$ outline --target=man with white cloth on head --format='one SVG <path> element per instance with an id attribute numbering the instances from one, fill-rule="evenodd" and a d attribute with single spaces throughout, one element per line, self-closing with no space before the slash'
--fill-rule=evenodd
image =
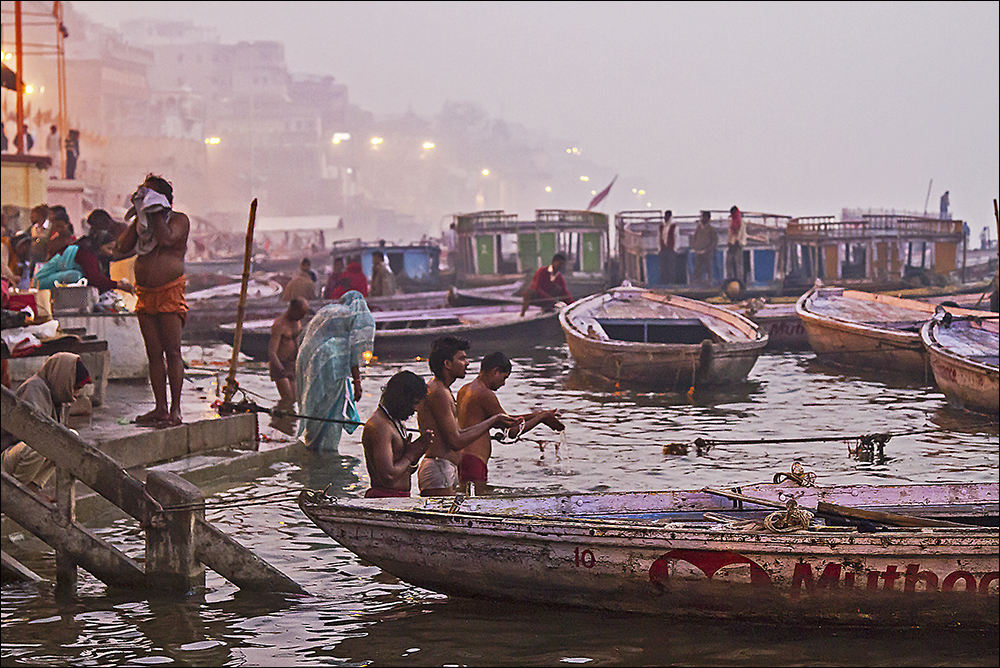
<path id="1" fill-rule="evenodd" d="M 182 423 L 180 403 L 184 370 L 180 347 L 182 331 L 188 309 L 184 295 L 186 282 L 184 258 L 186 252 L 190 223 L 187 215 L 173 210 L 173 187 L 161 177 L 149 174 L 131 198 L 133 206 L 126 215 L 127 228 L 118 239 L 116 246 L 117 257 L 123 257 L 135 252 L 136 311 L 149 362 L 149 377 L 155 401 L 154 410 L 135 418 L 136 424 L 159 427 L 176 426 Z M 171 389 L 169 408 L 167 401 L 167 380 Z"/>

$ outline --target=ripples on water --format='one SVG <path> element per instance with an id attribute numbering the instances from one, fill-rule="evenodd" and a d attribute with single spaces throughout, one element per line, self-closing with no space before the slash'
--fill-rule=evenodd
<path id="1" fill-rule="evenodd" d="M 678 664 L 751 665 L 996 665 L 999 653 L 996 634 L 974 631 L 883 630 L 826 629 L 707 623 L 449 598 L 402 583 L 338 546 L 298 511 L 293 492 L 307 486 L 343 496 L 359 496 L 368 485 L 358 433 L 343 439 L 339 455 L 304 454 L 236 480 L 220 481 L 214 498 L 243 502 L 239 507 L 208 510 L 208 519 L 305 587 L 311 594 L 302 598 L 242 592 L 210 570 L 204 595 L 145 598 L 109 589 L 81 569 L 77 596 L 69 601 L 57 599 L 47 585 L 13 584 L 2 588 L 3 665 L 403 665 L 655 665 Z M 715 392 L 687 394 L 634 393 L 585 376 L 575 369 L 564 345 L 514 360 L 514 373 L 497 395 L 508 412 L 525 412 L 537 407 L 560 407 L 567 427 L 564 437 L 539 426 L 516 443 L 495 445 L 489 479 L 502 492 L 634 490 L 731 485 L 767 480 L 796 461 L 817 474 L 819 484 L 996 481 L 998 474 L 998 431 L 995 422 L 950 408 L 933 387 L 889 381 L 874 375 L 856 377 L 819 365 L 808 352 L 762 356 L 745 384 Z M 375 364 L 366 370 L 360 414 L 369 415 L 387 378 L 404 368 L 429 376 L 425 362 Z M 836 439 L 877 432 L 894 434 L 879 457 L 852 453 L 849 440 L 777 444 L 768 440 L 825 437 Z M 94 530 L 135 558 L 143 557 L 142 534 L 131 519 Z M 241 376 L 240 385 L 274 401 L 278 398 L 266 375 Z M 54 579 L 54 557 L 49 552 L 24 562 Z M 700 454 L 693 445 L 696 437 L 721 441 L 763 441 L 750 444 L 719 444 Z M 246 501 L 288 489 L 285 501 L 254 504 Z M 473 377 L 479 366 L 474 364 L 455 390 Z M 667 443 L 678 443 L 673 450 L 687 454 L 663 454 Z M 489 351 L 471 350 L 474 359 Z"/>

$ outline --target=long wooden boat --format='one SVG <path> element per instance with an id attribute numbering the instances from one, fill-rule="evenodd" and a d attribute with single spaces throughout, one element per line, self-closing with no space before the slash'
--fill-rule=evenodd
<path id="1" fill-rule="evenodd" d="M 691 617 L 758 621 L 889 626 L 928 625 L 991 627 L 998 626 L 998 484 L 804 487 L 786 482 L 723 490 L 665 491 L 462 498 L 336 499 L 314 491 L 302 491 L 297 502 L 305 514 L 329 536 L 364 560 L 409 583 L 449 595 Z M 866 523 L 816 521 L 818 517 L 866 515 L 891 519 Z M 984 527 L 953 521 L 964 517 L 980 520 Z M 797 509 L 816 509 L 817 517 L 798 516 Z M 899 522 L 898 511 L 911 513 Z"/>
<path id="2" fill-rule="evenodd" d="M 536 345 L 561 344 L 561 333 L 556 312 L 530 307 L 524 316 L 520 315 L 521 306 L 516 303 L 493 306 L 385 311 L 372 311 L 376 326 L 373 354 L 380 359 L 405 359 L 428 356 L 433 341 L 440 336 L 460 336 L 471 341 L 473 355 L 483 355 L 498 349 L 510 355 L 533 350 Z M 271 327 L 274 318 L 244 322 L 241 337 L 241 352 L 255 359 L 266 360 Z M 236 323 L 225 323 L 218 328 L 218 337 L 224 342 L 233 345 Z"/>
<path id="3" fill-rule="evenodd" d="M 739 313 L 759 325 L 768 335 L 768 350 L 809 350 L 810 346 L 805 327 L 795 308 L 796 297 L 779 297 L 756 297 L 731 303 L 722 303 L 721 298 L 711 298 L 705 301 L 718 304 L 722 307 Z M 987 311 L 990 303 L 985 298 L 991 287 L 991 281 L 980 281 L 949 287 L 926 287 L 897 290 L 885 293 L 901 298 L 912 299 L 932 304 L 946 304 L 963 308 Z"/>
<path id="4" fill-rule="evenodd" d="M 691 387 L 721 385 L 744 381 L 767 343 L 768 337 L 757 325 L 741 315 L 707 303 L 674 295 L 657 293 L 630 285 L 626 282 L 623 286 L 576 301 L 561 310 L 559 318 L 569 349 L 578 367 L 609 379 L 652 388 L 685 390 Z"/>
<path id="5" fill-rule="evenodd" d="M 934 313 L 938 305 L 893 296 L 833 287 L 816 286 L 797 300 L 795 309 L 805 328 L 810 346 L 822 361 L 837 365 L 893 373 L 930 383 L 932 378 L 925 350 L 920 338 L 920 328 Z M 982 311 L 945 307 L 953 315 L 971 316 L 982 315 Z"/>
<path id="6" fill-rule="evenodd" d="M 455 299 L 451 289 L 441 289 L 367 297 L 366 301 L 372 311 L 396 311 L 510 303 L 521 303 L 510 296 L 520 287 L 519 281 L 501 285 L 463 290 L 461 299 Z M 189 309 L 183 335 L 188 340 L 217 339 L 219 326 L 236 320 L 241 283 L 237 280 L 230 283 L 186 294 Z M 250 277 L 244 315 L 245 321 L 273 319 L 282 313 L 287 307 L 287 303 L 281 299 L 283 288 L 269 273 Z M 314 312 L 334 301 L 318 297 L 309 303 Z"/>
<path id="7" fill-rule="evenodd" d="M 941 308 L 933 317 L 922 325 L 920 333 L 937 386 L 948 397 L 949 402 L 974 411 L 997 415 L 1000 411 L 1000 332 L 996 315 L 979 318 L 970 317 L 954 318 Z"/>

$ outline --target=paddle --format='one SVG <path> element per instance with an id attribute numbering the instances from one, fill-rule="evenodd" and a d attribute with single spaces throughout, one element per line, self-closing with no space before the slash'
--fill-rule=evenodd
<path id="1" fill-rule="evenodd" d="M 820 501 L 814 514 L 818 516 L 878 523 L 891 526 L 906 527 L 965 527 L 968 525 L 952 522 L 877 511 L 869 511 L 841 506 Z M 782 510 L 787 509 L 785 504 L 732 492 L 710 488 L 703 488 L 703 492 L 731 499 Z"/>
<path id="2" fill-rule="evenodd" d="M 242 328 L 250 269 L 256 211 L 257 207 L 257 201 L 255 197 L 251 202 L 245 246 L 244 263 L 241 284 L 240 298 L 238 304 L 236 328 L 235 327 L 233 349 L 229 373 L 224 392 L 223 404 L 230 404 L 233 397 L 238 388 L 235 377 L 238 360 L 241 348 Z"/>

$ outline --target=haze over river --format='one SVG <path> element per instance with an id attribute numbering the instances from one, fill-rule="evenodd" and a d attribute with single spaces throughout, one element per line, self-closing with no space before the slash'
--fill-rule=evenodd
<path id="1" fill-rule="evenodd" d="M 995 630 L 850 629 L 713 623 L 448 598 L 401 582 L 340 547 L 302 514 L 293 498 L 302 487 L 324 489 L 337 496 L 360 496 L 368 486 L 358 431 L 343 438 L 338 455 L 295 454 L 290 461 L 248 472 L 242 480 L 221 481 L 209 503 L 259 498 L 264 502 L 208 510 L 206 518 L 306 588 L 308 597 L 244 594 L 210 570 L 204 595 L 147 598 L 128 592 L 110 590 L 82 570 L 76 598 L 59 601 L 49 587 L 30 584 L 4 585 L 2 601 L 3 665 L 195 665 L 200 666 L 361 665 L 845 665 L 996 666 L 1000 657 Z M 998 427 L 990 419 L 950 408 L 934 387 L 883 379 L 879 374 L 858 377 L 818 364 L 810 352 L 763 355 L 744 384 L 720 392 L 685 395 L 639 393 L 604 386 L 577 373 L 565 346 L 537 349 L 532 358 L 515 358 L 513 375 L 497 395 L 508 412 L 525 412 L 535 407 L 559 407 L 567 426 L 565 439 L 541 426 L 513 444 L 496 444 L 489 479 L 500 491 L 541 492 L 721 487 L 768 480 L 797 461 L 818 476 L 818 484 L 997 481 L 998 475 Z M 381 387 L 393 373 L 405 368 L 430 377 L 425 361 L 373 365 L 365 370 L 360 414 L 366 418 L 376 406 Z M 131 519 L 94 529 L 134 557 L 142 557 L 142 533 Z M 881 457 L 852 453 L 853 444 L 840 438 L 877 432 L 893 434 Z M 240 375 L 240 386 L 263 396 L 259 403 L 271 407 L 278 397 L 265 373 Z M 696 437 L 724 440 L 764 439 L 752 445 L 721 444 L 700 455 L 692 445 Z M 49 553 L 25 564 L 54 579 L 54 557 Z M 455 391 L 473 378 L 485 353 L 473 345 L 469 375 L 452 386 Z M 686 454 L 664 454 L 664 443 L 691 444 Z M 830 437 L 825 442 L 767 443 L 769 439 L 815 438 Z M 207 352 L 185 348 L 185 360 L 205 356 Z M 215 380 L 200 380 L 211 400 Z"/>

